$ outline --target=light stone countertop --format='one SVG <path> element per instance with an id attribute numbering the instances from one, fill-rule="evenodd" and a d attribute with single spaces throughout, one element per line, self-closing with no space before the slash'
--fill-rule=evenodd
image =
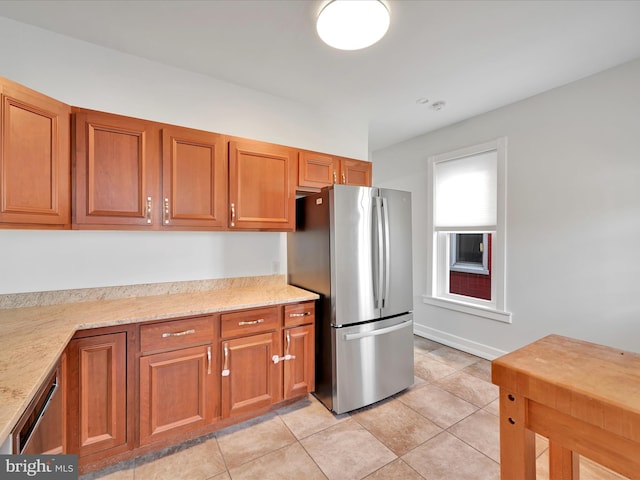
<path id="1" fill-rule="evenodd" d="M 232 310 L 313 300 L 319 297 L 315 294 L 284 283 L 270 283 L 264 284 L 235 286 L 202 291 L 164 294 L 129 298 L 115 298 L 40 306 L 0 309 L 0 444 L 8 436 L 43 382 L 60 357 L 69 341 L 77 330 L 207 314 Z"/>

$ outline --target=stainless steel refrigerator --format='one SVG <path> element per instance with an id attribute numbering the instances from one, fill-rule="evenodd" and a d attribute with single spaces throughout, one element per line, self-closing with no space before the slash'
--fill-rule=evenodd
<path id="1" fill-rule="evenodd" d="M 327 408 L 339 414 L 371 404 L 395 394 L 413 384 L 413 313 L 411 222 L 411 194 L 407 192 L 380 188 L 334 185 L 318 193 L 296 199 L 296 231 L 287 236 L 289 283 L 320 294 L 316 312 L 316 396 Z"/>

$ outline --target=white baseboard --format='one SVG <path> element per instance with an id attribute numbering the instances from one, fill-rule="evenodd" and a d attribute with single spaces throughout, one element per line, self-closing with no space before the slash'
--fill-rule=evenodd
<path id="1" fill-rule="evenodd" d="M 501 356 L 508 352 L 461 337 L 426 326 L 414 323 L 414 333 L 419 336 L 423 337 L 451 347 L 480 357 L 488 360 L 492 360 Z"/>

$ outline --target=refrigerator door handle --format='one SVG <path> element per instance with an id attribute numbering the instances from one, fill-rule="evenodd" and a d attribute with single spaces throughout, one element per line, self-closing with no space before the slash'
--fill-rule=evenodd
<path id="1" fill-rule="evenodd" d="M 408 320 L 399 324 L 372 331 L 364 332 L 349 334 L 344 334 L 344 340 L 348 341 L 353 340 L 381 335 L 387 334 L 404 328 L 412 324 L 412 320 Z"/>
<path id="2" fill-rule="evenodd" d="M 376 277 L 376 285 L 373 293 L 375 303 L 374 308 L 378 309 L 382 308 L 384 287 L 384 247 L 383 243 L 384 233 L 384 226 L 382 223 L 382 199 L 377 196 L 372 198 L 375 206 L 375 208 L 376 250 L 374 253 L 374 257 Z"/>
<path id="3" fill-rule="evenodd" d="M 384 262 L 384 292 L 381 304 L 381 308 L 385 308 L 389 298 L 390 280 L 390 273 L 391 269 L 390 262 L 390 239 L 389 216 L 388 209 L 384 197 L 381 198 L 383 216 L 384 246 L 383 250 Z"/>
<path id="4" fill-rule="evenodd" d="M 382 219 L 382 198 L 377 196 L 374 199 L 376 215 L 376 227 L 377 241 L 376 262 L 377 281 L 376 288 L 374 292 L 375 298 L 375 308 L 381 309 L 383 305 L 384 271 L 384 227 Z"/>

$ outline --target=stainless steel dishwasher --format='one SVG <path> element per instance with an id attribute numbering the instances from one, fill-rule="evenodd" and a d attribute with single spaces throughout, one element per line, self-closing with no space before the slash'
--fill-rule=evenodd
<path id="1" fill-rule="evenodd" d="M 13 454 L 61 454 L 63 450 L 63 408 L 61 382 L 61 368 L 58 364 L 39 390 L 34 399 L 30 404 L 13 431 Z"/>

